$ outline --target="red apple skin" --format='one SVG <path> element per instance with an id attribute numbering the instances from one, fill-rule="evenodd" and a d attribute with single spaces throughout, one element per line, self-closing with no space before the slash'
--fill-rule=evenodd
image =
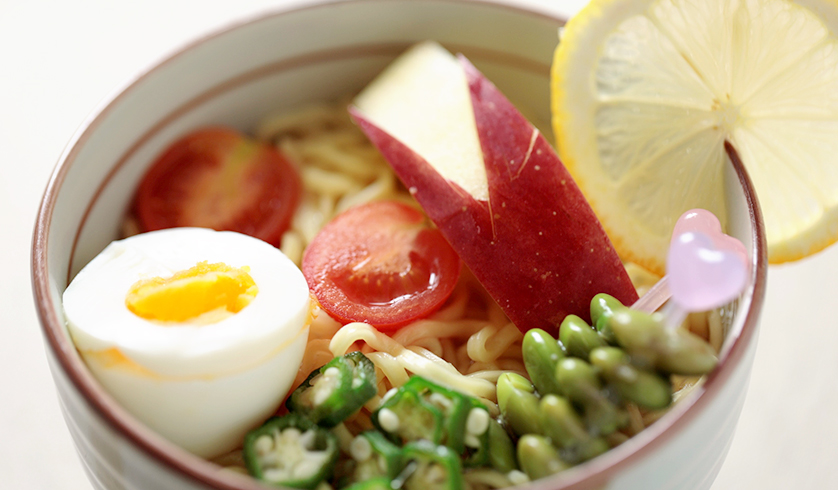
<path id="1" fill-rule="evenodd" d="M 349 108 L 353 118 L 386 158 L 396 173 L 484 287 L 521 331 L 538 327 L 556 335 L 560 322 L 570 313 L 590 321 L 590 300 L 598 293 L 609 293 L 628 306 L 637 300 L 637 293 L 602 226 L 568 172 L 546 140 L 485 77 L 460 55 L 460 61 L 466 73 L 488 180 L 489 201 L 478 201 L 456 184 L 443 178 L 419 155 L 367 119 L 356 108 Z"/>

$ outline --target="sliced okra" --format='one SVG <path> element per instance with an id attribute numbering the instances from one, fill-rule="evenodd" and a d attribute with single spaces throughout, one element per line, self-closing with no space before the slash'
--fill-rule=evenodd
<path id="1" fill-rule="evenodd" d="M 377 477 L 355 483 L 341 489 L 344 490 L 394 490 L 391 484 L 391 480 L 386 477 Z"/>
<path id="2" fill-rule="evenodd" d="M 403 467 L 402 454 L 401 449 L 390 441 L 380 432 L 372 430 L 363 432 L 354 438 L 349 448 L 349 453 L 355 462 L 355 467 L 351 478 L 351 482 L 361 482 L 381 477 L 386 477 L 388 482 L 397 476 Z"/>
<path id="3" fill-rule="evenodd" d="M 435 444 L 427 440 L 421 439 L 407 443 L 404 447 L 403 452 L 405 467 L 401 473 L 392 483 L 392 487 L 407 490 L 463 490 L 464 486 L 460 456 L 449 448 L 445 446 Z"/>
<path id="4" fill-rule="evenodd" d="M 286 404 L 290 411 L 301 414 L 323 427 L 334 427 L 359 409 L 376 394 L 376 375 L 373 363 L 360 352 L 352 352 L 343 356 L 337 357 L 325 365 L 311 373 L 308 377 L 291 395 Z"/>
<path id="5" fill-rule="evenodd" d="M 243 452 L 244 461 L 250 474 L 254 477 L 270 484 L 305 489 L 313 489 L 321 482 L 331 478 L 339 455 L 337 438 L 330 432 L 298 414 L 290 414 L 285 416 L 268 419 L 262 426 L 249 432 L 244 439 Z"/>
<path id="6" fill-rule="evenodd" d="M 490 460 L 490 424 L 494 422 L 485 406 L 474 398 L 468 397 L 471 406 L 465 421 L 463 441 L 465 446 L 463 464 L 468 467 L 478 467 L 488 465 Z"/>
<path id="7" fill-rule="evenodd" d="M 420 376 L 413 376 L 393 394 L 385 400 L 372 416 L 373 423 L 383 431 L 401 443 L 425 438 L 436 444 L 442 444 L 452 449 L 457 454 L 463 454 L 465 448 L 466 422 L 473 407 L 471 398 L 458 392 L 438 385 Z"/>

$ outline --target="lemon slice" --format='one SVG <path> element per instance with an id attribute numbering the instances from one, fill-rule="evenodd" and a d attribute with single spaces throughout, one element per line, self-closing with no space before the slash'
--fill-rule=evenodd
<path id="1" fill-rule="evenodd" d="M 594 0 L 567 24 L 555 54 L 552 76 L 553 121 L 559 153 L 593 207 L 621 256 L 662 274 L 671 231 L 681 213 L 696 206 L 708 209 L 724 221 L 723 173 L 727 160 L 724 143 L 727 139 L 737 151 L 753 180 L 764 215 L 771 263 L 798 259 L 823 249 L 838 237 L 838 4 L 832 0 Z"/>

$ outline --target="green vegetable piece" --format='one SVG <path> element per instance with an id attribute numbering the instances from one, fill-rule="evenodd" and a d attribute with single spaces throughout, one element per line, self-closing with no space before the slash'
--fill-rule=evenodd
<path id="1" fill-rule="evenodd" d="M 606 441 L 600 437 L 592 437 L 586 429 L 583 421 L 571 404 L 566 398 L 554 395 L 549 395 L 542 398 L 539 405 L 540 413 L 540 422 L 544 430 L 544 435 L 549 438 L 554 445 L 559 448 L 563 459 L 574 464 L 585 461 L 605 452 L 609 447 Z"/>
<path id="2" fill-rule="evenodd" d="M 371 416 L 372 424 L 399 444 L 409 441 L 421 439 L 427 439 L 437 444 L 443 440 L 443 424 L 444 417 L 440 409 L 424 400 L 422 396 L 414 391 L 401 388 L 383 403 Z"/>
<path id="3" fill-rule="evenodd" d="M 489 449 L 489 464 L 497 470 L 503 473 L 507 473 L 518 468 L 514 445 L 509 435 L 497 420 L 491 419 L 489 426 L 488 433 L 489 441 L 488 445 Z"/>
<path id="4" fill-rule="evenodd" d="M 522 376 L 512 373 L 504 373 L 498 378 L 497 390 L 499 405 L 502 415 L 512 430 L 516 435 L 533 434 L 541 434 L 541 428 L 538 422 L 538 398 L 534 393 L 534 388 L 530 382 Z"/>
<path id="5" fill-rule="evenodd" d="M 406 490 L 463 490 L 464 486 L 460 456 L 448 447 L 434 444 L 427 440 L 422 439 L 410 442 L 404 446 L 403 453 L 406 466 L 399 476 L 392 483 L 393 488 L 400 488 Z"/>
<path id="6" fill-rule="evenodd" d="M 243 447 L 243 457 L 248 470 L 253 477 L 273 485 L 307 489 L 313 489 L 321 482 L 331 478 L 339 455 L 338 441 L 333 434 L 308 419 L 297 414 L 290 414 L 285 416 L 270 418 L 260 427 L 249 432 L 245 437 Z"/>
<path id="7" fill-rule="evenodd" d="M 607 320 L 615 312 L 626 308 L 621 302 L 612 296 L 604 293 L 601 293 L 594 296 L 591 302 L 590 309 L 592 324 L 602 338 L 607 342 L 612 345 L 616 344 L 616 339 L 613 334 Z"/>
<path id="8" fill-rule="evenodd" d="M 467 467 L 478 467 L 488 465 L 490 460 L 490 435 L 489 431 L 491 423 L 494 422 L 485 406 L 475 398 L 468 397 L 471 406 L 466 418 L 464 425 L 464 434 L 463 438 L 465 449 L 463 464 Z"/>
<path id="9" fill-rule="evenodd" d="M 569 355 L 587 360 L 589 352 L 593 349 L 607 344 L 600 335 L 581 318 L 575 315 L 568 315 L 560 325 L 559 335 L 559 339 Z"/>
<path id="10" fill-rule="evenodd" d="M 612 315 L 607 321 L 618 342 L 632 358 L 632 362 L 641 366 L 651 368 L 668 373 L 684 375 L 701 375 L 712 371 L 719 361 L 712 346 L 701 338 L 684 329 L 667 327 L 663 322 L 663 318 L 659 313 L 651 314 L 626 308 Z"/>
<path id="11" fill-rule="evenodd" d="M 473 403 L 470 398 L 458 392 L 438 385 L 420 376 L 412 376 L 396 393 L 385 401 L 372 415 L 373 423 L 384 432 L 395 437 L 400 443 L 421 439 L 427 439 L 436 444 L 443 444 L 458 454 L 464 453 L 465 424 Z"/>
<path id="12" fill-rule="evenodd" d="M 619 393 L 622 398 L 643 407 L 651 409 L 658 409 L 667 407 L 671 402 L 672 397 L 671 382 L 656 373 L 640 369 L 630 363 L 630 358 L 622 349 L 615 347 L 602 347 L 592 350 L 589 357 L 591 364 L 600 369 L 601 376 Z"/>
<path id="13" fill-rule="evenodd" d="M 381 432 L 370 430 L 362 433 L 355 437 L 350 445 L 349 452 L 352 459 L 356 462 L 351 481 L 356 482 L 361 482 L 379 477 L 386 477 L 387 482 L 396 477 L 403 468 L 402 453 L 400 448 L 387 439 Z"/>
<path id="14" fill-rule="evenodd" d="M 514 397 L 518 391 L 523 391 L 530 394 L 535 394 L 535 389 L 532 383 L 522 376 L 514 373 L 505 373 L 500 375 L 497 384 L 497 396 L 499 409 L 503 412 L 509 399 Z"/>
<path id="15" fill-rule="evenodd" d="M 565 355 L 556 339 L 542 329 L 532 328 L 524 335 L 522 350 L 524 365 L 534 386 L 542 396 L 549 393 L 560 394 L 560 386 L 555 378 L 555 371 L 558 363 Z"/>
<path id="16" fill-rule="evenodd" d="M 341 357 L 337 357 L 319 369 L 313 371 L 303 383 L 291 394 L 286 405 L 291 412 L 298 413 L 325 427 L 334 427 L 358 410 L 377 393 L 375 368 L 372 362 L 360 352 L 352 352 Z"/>
<path id="17" fill-rule="evenodd" d="M 377 477 L 355 483 L 343 488 L 342 490 L 394 490 L 391 485 L 391 480 L 386 477 Z"/>
<path id="18" fill-rule="evenodd" d="M 593 367 L 583 360 L 576 358 L 566 358 L 559 363 L 556 376 L 560 383 L 566 396 L 574 403 L 582 407 L 585 421 L 589 431 L 594 435 L 608 435 L 628 423 L 628 415 L 608 399 L 603 392 L 601 383 Z"/>
<path id="19" fill-rule="evenodd" d="M 529 434 L 522 437 L 518 440 L 517 453 L 518 461 L 521 468 L 531 480 L 536 480 L 563 471 L 571 466 L 562 460 L 558 452 L 545 437 L 536 435 Z"/>

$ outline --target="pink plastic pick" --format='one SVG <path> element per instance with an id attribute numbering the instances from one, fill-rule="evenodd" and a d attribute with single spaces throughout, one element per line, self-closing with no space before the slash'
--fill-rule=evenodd
<path id="1" fill-rule="evenodd" d="M 718 219 L 707 210 L 695 209 L 683 214 L 675 224 L 667 262 L 667 274 L 631 307 L 653 313 L 671 297 L 672 301 L 664 311 L 668 325 L 678 326 L 690 311 L 702 311 L 718 307 L 738 296 L 747 281 L 750 266 L 744 245 L 738 240 L 722 233 Z"/>

